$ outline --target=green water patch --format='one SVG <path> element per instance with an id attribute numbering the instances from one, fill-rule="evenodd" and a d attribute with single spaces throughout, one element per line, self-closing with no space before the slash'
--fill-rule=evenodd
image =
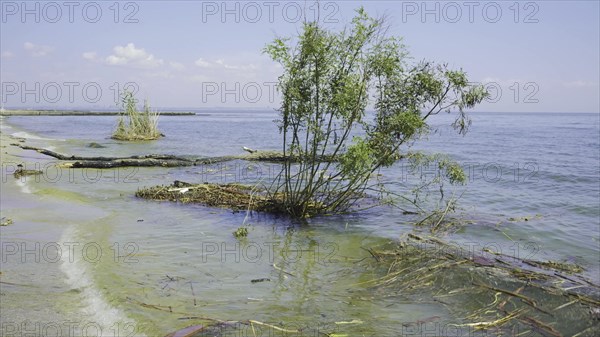
<path id="1" fill-rule="evenodd" d="M 391 335 L 400 327 L 397 321 L 414 322 L 434 316 L 445 317 L 447 312 L 440 304 L 433 301 L 420 303 L 409 300 L 388 299 L 356 284 L 379 275 L 379 270 L 363 262 L 370 258 L 367 251 L 360 248 L 382 243 L 385 239 L 368 237 L 363 233 L 350 234 L 310 227 L 284 230 L 266 220 L 251 219 L 247 238 L 237 239 L 231 234 L 236 222 L 244 217 L 225 212 L 215 214 L 203 213 L 176 214 L 171 223 L 165 218 L 153 222 L 155 212 L 147 211 L 143 222 L 137 222 L 134 218 L 123 215 L 114 221 L 129 224 L 128 232 L 116 230 L 115 235 L 140 244 L 133 263 L 104 264 L 97 269 L 99 287 L 105 290 L 107 298 L 137 322 L 139 331 L 147 335 L 160 336 L 194 324 L 209 325 L 221 321 L 238 323 L 238 329 L 251 329 L 250 321 L 260 322 L 268 325 L 253 324 L 255 330 L 276 332 L 276 327 L 305 333 L 322 331 L 330 333 L 360 331 L 368 334 Z M 135 231 L 146 227 L 146 234 L 135 240 Z M 172 205 L 160 205 L 163 212 L 175 209 Z"/>
<path id="2" fill-rule="evenodd" d="M 44 198 L 47 198 L 53 200 L 72 203 L 83 204 L 89 204 L 91 200 L 83 194 L 63 189 L 56 188 L 56 186 L 48 187 L 43 187 L 39 186 L 41 187 L 36 191 L 36 194 Z"/>
<path id="3" fill-rule="evenodd" d="M 543 335 L 585 335 L 594 329 L 600 302 L 598 287 L 583 277 L 564 274 L 558 269 L 545 272 L 505 256 L 474 256 L 449 246 L 438 239 L 410 236 L 400 242 L 354 234 L 341 234 L 308 228 L 277 233 L 253 226 L 247 239 L 219 237 L 208 241 L 199 239 L 196 249 L 188 245 L 181 249 L 157 250 L 140 255 L 137 263 L 127 268 L 130 272 L 119 277 L 125 267 L 102 271 L 105 284 L 112 283 L 108 296 L 136 319 L 142 332 L 148 335 L 161 335 L 193 325 L 220 327 L 218 336 L 238 336 L 240 331 L 283 332 L 290 336 L 320 333 L 331 336 L 375 335 L 386 336 L 415 333 L 424 329 L 435 329 L 436 335 L 510 335 L 539 333 Z M 244 251 L 267 243 L 273 246 L 272 259 L 257 259 Z"/>

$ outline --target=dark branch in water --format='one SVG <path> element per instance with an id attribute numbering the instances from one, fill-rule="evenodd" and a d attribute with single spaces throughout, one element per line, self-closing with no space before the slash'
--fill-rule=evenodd
<path id="1" fill-rule="evenodd" d="M 190 162 L 194 162 L 186 158 L 169 155 L 162 155 L 154 154 L 137 156 L 121 157 L 87 157 L 71 155 L 66 155 L 55 152 L 50 150 L 14 143 L 10 145 L 19 147 L 26 150 L 32 150 L 55 158 L 61 160 L 73 160 L 96 161 L 111 161 L 133 159 L 146 159 L 169 160 L 176 160 Z"/>
<path id="2" fill-rule="evenodd" d="M 191 156 L 179 156 L 159 154 L 139 155 L 124 157 L 90 157 L 71 155 L 66 155 L 49 150 L 30 146 L 14 143 L 10 145 L 19 147 L 26 150 L 32 150 L 63 161 L 70 161 L 70 163 L 65 163 L 65 166 L 75 168 L 96 168 L 100 169 L 122 167 L 178 167 L 202 165 L 206 165 L 235 160 L 242 160 L 266 162 L 283 162 L 287 161 L 294 162 L 299 158 L 289 157 L 284 157 L 282 153 L 271 151 L 255 151 L 248 154 L 216 157 L 194 158 Z M 323 161 L 333 161 L 333 157 L 329 156 L 323 156 L 319 159 Z"/>

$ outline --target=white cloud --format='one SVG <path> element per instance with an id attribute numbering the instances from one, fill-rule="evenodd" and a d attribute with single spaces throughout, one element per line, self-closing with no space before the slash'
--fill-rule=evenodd
<path id="1" fill-rule="evenodd" d="M 180 71 L 185 69 L 185 66 L 182 64 L 178 62 L 169 62 L 169 65 L 174 69 Z"/>
<path id="2" fill-rule="evenodd" d="M 4 51 L 3 53 L 2 51 L 1 57 L 4 58 L 11 58 L 15 56 L 12 52 L 8 51 Z"/>
<path id="3" fill-rule="evenodd" d="M 201 58 L 199 58 L 199 59 L 195 61 L 195 65 L 202 68 L 210 68 L 212 66 L 210 62 L 208 62 Z M 218 61 L 217 62 L 218 64 Z"/>
<path id="4" fill-rule="evenodd" d="M 256 70 L 258 67 L 253 64 L 237 65 L 224 64 L 224 66 L 226 69 L 239 70 Z"/>
<path id="5" fill-rule="evenodd" d="M 30 42 L 25 42 L 24 45 L 24 49 L 29 52 L 31 56 L 38 57 L 42 57 L 47 55 L 53 51 L 54 49 L 53 47 L 42 45 L 37 45 Z"/>
<path id="6" fill-rule="evenodd" d="M 97 55 L 97 53 L 95 52 L 84 52 L 82 55 L 83 58 L 87 60 L 95 60 Z"/>
<path id="7" fill-rule="evenodd" d="M 164 71 L 149 72 L 144 75 L 150 78 L 158 78 L 169 79 L 174 77 L 171 73 L 170 71 L 166 70 Z"/>
<path id="8" fill-rule="evenodd" d="M 113 50 L 114 54 L 107 57 L 105 62 L 110 65 L 129 65 L 142 68 L 155 68 L 160 66 L 165 62 L 161 59 L 154 58 L 154 55 L 148 53 L 142 48 L 136 48 L 133 43 L 129 43 L 125 46 L 115 46 Z"/>
<path id="9" fill-rule="evenodd" d="M 227 63 L 222 59 L 218 59 L 212 63 L 203 59 L 204 58 L 199 58 L 195 63 L 198 67 L 205 68 L 212 68 L 219 67 L 224 69 L 233 70 L 255 70 L 259 68 L 256 65 L 252 64 L 231 64 Z"/>
<path id="10" fill-rule="evenodd" d="M 596 86 L 597 84 L 593 82 L 580 80 L 576 80 L 578 81 L 564 82 L 563 85 L 570 88 L 574 88 L 591 87 Z"/>

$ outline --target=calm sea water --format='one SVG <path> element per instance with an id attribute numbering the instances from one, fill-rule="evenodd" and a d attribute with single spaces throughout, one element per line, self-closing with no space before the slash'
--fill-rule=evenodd
<path id="1" fill-rule="evenodd" d="M 228 320 L 255 320 L 289 326 L 335 326 L 335 322 L 363 321 L 357 329 L 367 335 L 392 336 L 407 324 L 428 317 L 452 320 L 452 313 L 438 303 L 370 297 L 356 288 L 356 284 L 373 277 L 374 270 L 356 270 L 355 264 L 369 255 L 363 249 L 412 232 L 417 218 L 390 207 L 375 208 L 357 215 L 310 219 L 307 224 L 262 214 L 237 213 L 194 205 L 138 200 L 132 194 L 140 187 L 171 183 L 175 179 L 187 181 L 246 182 L 268 179 L 277 173 L 274 166 L 236 162 L 202 167 L 125 169 L 104 171 L 59 169 L 51 158 L 24 152 L 23 162 L 47 169 L 41 180 L 3 181 L 3 188 L 13 183 L 18 193 L 3 196 L 1 212 L 18 220 L 14 225 L 2 228 L 3 241 L 26 242 L 32 247 L 41 242 L 41 263 L 23 263 L 7 257 L 2 272 L 11 267 L 10 282 L 24 285 L 35 279 L 34 289 L 2 288 L 15 308 L 3 322 L 21 322 L 34 314 L 44 322 L 83 321 L 95 322 L 105 335 L 143 334 L 156 337 L 190 324 L 189 315 Z M 459 229 L 441 235 L 443 239 L 466 247 L 485 248 L 524 258 L 575 263 L 585 268 L 584 275 L 600 283 L 600 127 L 598 114 L 557 114 L 475 113 L 469 134 L 459 137 L 449 126 L 451 119 L 445 115 L 433 121 L 434 131 L 413 149 L 447 153 L 462 164 L 470 178 L 468 184 L 455 190 L 461 195 L 459 215 L 469 221 Z M 154 142 L 127 144 L 109 139 L 116 117 L 13 117 L 3 120 L 3 132 L 27 138 L 27 143 L 65 153 L 110 156 L 156 153 L 202 156 L 216 156 L 242 153 L 241 146 L 266 150 L 279 150 L 280 135 L 273 121 L 278 116 L 272 112 L 214 112 L 204 116 L 161 116 L 160 128 L 166 137 Z M 413 177 L 402 163 L 381 172 L 393 190 L 404 191 Z M 230 233 L 243 224 L 251 224 L 248 238 L 240 243 Z M 433 167 L 419 167 L 416 174 L 435 175 Z M 52 244 L 44 254 L 43 247 L 50 242 L 62 248 L 57 255 Z M 88 148 L 89 142 L 100 143 L 104 148 Z M 79 244 L 71 251 L 68 242 Z M 251 283 L 263 277 L 269 281 Z"/>

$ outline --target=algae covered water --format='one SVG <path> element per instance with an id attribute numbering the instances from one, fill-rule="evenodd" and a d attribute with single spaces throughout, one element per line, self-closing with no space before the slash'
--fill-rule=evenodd
<path id="1" fill-rule="evenodd" d="M 305 223 L 266 214 L 238 212 L 195 205 L 139 200 L 133 196 L 137 189 L 180 180 L 193 183 L 270 181 L 277 173 L 277 166 L 239 161 L 210 165 L 176 168 L 66 169 L 52 159 L 28 150 L 3 154 L 2 217 L 13 218 L 14 224 L 2 227 L 2 334 L 19 335 L 28 328 L 36 335 L 61 335 L 160 336 L 193 324 L 223 321 L 257 321 L 265 324 L 237 325 L 235 334 L 246 336 L 295 335 L 290 331 L 301 331 L 302 335 L 400 336 L 485 334 L 466 323 L 469 316 L 498 298 L 460 296 L 461 289 L 472 287 L 472 279 L 483 280 L 499 289 L 511 284 L 497 282 L 497 277 L 468 268 L 448 272 L 421 290 L 377 288 L 369 282 L 385 276 L 392 269 L 374 263 L 370 248 L 383 246 L 410 233 L 424 233 L 426 229 L 413 226 L 420 218 L 391 207 L 378 207 L 354 215 L 312 218 Z M 419 147 L 428 152 L 446 152 L 461 163 L 469 177 L 467 186 L 458 188 L 460 215 L 466 222 L 439 237 L 469 251 L 489 250 L 524 259 L 558 262 L 582 267 L 581 276 L 600 284 L 600 165 L 599 114 L 562 114 L 474 113 L 471 132 L 465 137 L 456 135 L 445 116 L 435 121 L 435 129 Z M 159 127 L 166 137 L 153 142 L 125 143 L 108 139 L 116 118 L 108 116 L 16 117 L 2 119 L 2 135 L 24 138 L 26 144 L 69 154 L 116 156 L 157 153 L 213 157 L 241 153 L 242 146 L 264 150 L 279 150 L 280 135 L 274 122 L 278 115 L 268 111 L 229 111 L 190 116 L 162 116 Z M 593 335 L 594 313 L 587 317 L 575 309 L 555 318 L 551 325 L 565 335 Z M 416 175 L 436 175 L 435 167 L 425 166 L 410 171 L 401 163 L 380 173 L 399 192 Z M 44 171 L 43 175 L 14 179 L 10 174 L 19 162 Z M 451 300 L 436 291 L 437 284 L 451 284 L 458 295 Z M 238 240 L 231 233 L 244 224 L 249 226 L 248 237 Z M 533 328 L 512 333 L 540 334 Z M 15 139 L 3 140 L 3 153 Z"/>

